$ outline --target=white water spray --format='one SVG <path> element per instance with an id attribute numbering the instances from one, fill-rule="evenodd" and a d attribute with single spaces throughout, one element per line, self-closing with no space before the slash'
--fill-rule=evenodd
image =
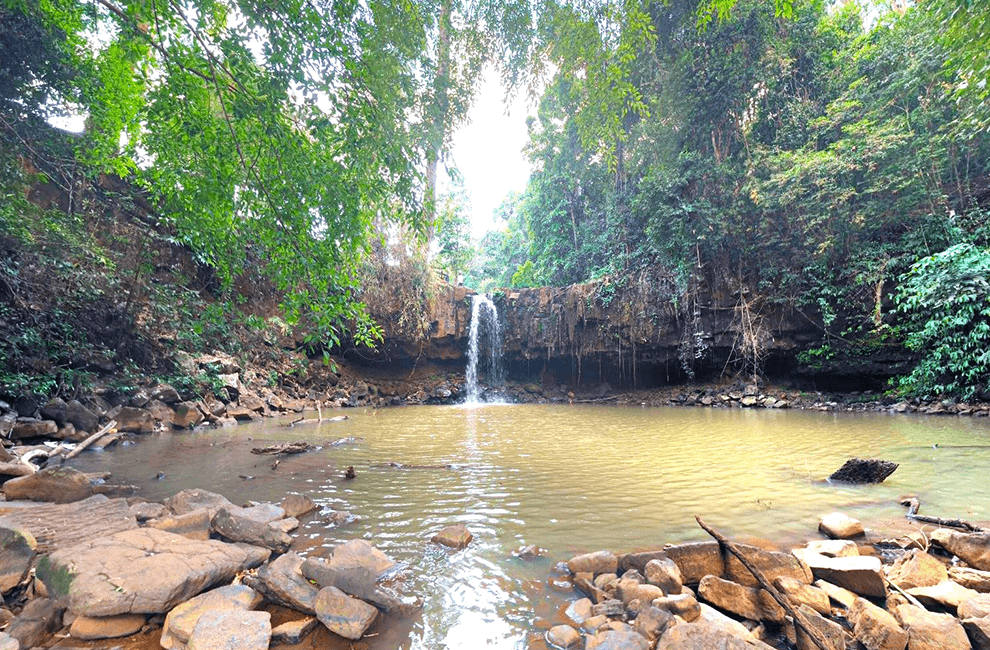
<path id="1" fill-rule="evenodd" d="M 472 295 L 472 311 L 469 334 L 468 366 L 466 372 L 466 403 L 471 404 L 479 403 L 480 391 L 478 381 L 480 369 L 483 373 L 488 386 L 498 386 L 504 382 L 504 374 L 501 363 L 502 349 L 502 335 L 497 310 L 492 300 L 482 294 Z"/>

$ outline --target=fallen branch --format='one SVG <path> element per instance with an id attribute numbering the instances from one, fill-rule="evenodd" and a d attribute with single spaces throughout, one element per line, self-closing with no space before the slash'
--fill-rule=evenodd
<path id="1" fill-rule="evenodd" d="M 301 440 L 289 443 L 282 443 L 266 447 L 253 448 L 250 453 L 261 455 L 279 455 L 300 454 L 315 450 L 316 446 L 306 441 Z"/>
<path id="2" fill-rule="evenodd" d="M 920 502 L 918 498 L 914 497 L 907 497 L 900 501 L 900 505 L 908 507 L 908 511 L 905 516 L 912 520 L 944 527 L 958 528 L 970 532 L 988 532 L 988 529 L 977 526 L 967 521 L 959 519 L 948 519 L 937 517 L 917 514 L 920 507 Z"/>
<path id="3" fill-rule="evenodd" d="M 98 431 L 79 443 L 75 449 L 66 455 L 65 459 L 68 460 L 73 458 L 78 455 L 97 440 L 105 435 L 118 424 L 115 420 L 111 420 Z"/>
<path id="4" fill-rule="evenodd" d="M 700 517 L 696 516 L 696 520 L 701 528 L 718 541 L 720 545 L 737 558 L 740 562 L 754 577 L 763 589 L 767 591 L 770 595 L 794 620 L 794 624 L 804 632 L 820 650 L 835 650 L 831 643 L 823 636 L 821 632 L 810 623 L 803 614 L 793 607 L 787 598 L 782 595 L 740 551 L 737 546 L 705 523 Z"/>
<path id="5" fill-rule="evenodd" d="M 896 591 L 906 598 L 910 603 L 924 610 L 927 609 L 917 598 L 910 594 L 894 583 L 889 580 L 886 575 L 880 574 L 886 584 L 895 591 Z"/>

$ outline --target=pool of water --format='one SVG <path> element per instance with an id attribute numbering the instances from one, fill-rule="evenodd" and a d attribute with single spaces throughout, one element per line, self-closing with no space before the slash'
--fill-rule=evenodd
<path id="1" fill-rule="evenodd" d="M 921 497 L 922 513 L 980 521 L 990 520 L 990 502 L 985 487 L 990 471 L 990 422 L 984 419 L 759 410 L 593 406 L 490 405 L 474 407 L 409 407 L 374 411 L 348 410 L 349 420 L 287 429 L 274 419 L 227 429 L 145 436 L 135 444 L 80 455 L 71 465 L 84 471 L 112 471 L 113 481 L 141 485 L 144 498 L 162 499 L 191 486 L 220 492 L 236 503 L 276 500 L 291 492 L 307 493 L 324 507 L 351 511 L 360 520 L 335 528 L 322 513 L 309 518 L 295 535 L 299 553 L 321 554 L 344 539 L 362 537 L 412 568 L 411 588 L 425 600 L 422 615 L 407 621 L 381 620 L 363 641 L 365 649 L 542 648 L 541 631 L 567 597 L 547 586 L 554 564 L 579 552 L 607 548 L 620 552 L 706 538 L 693 519 L 696 514 L 735 539 L 762 538 L 782 546 L 814 536 L 820 515 L 838 509 L 862 520 L 869 530 L 900 532 L 910 530 L 898 498 L 909 493 Z M 882 458 L 900 463 L 900 468 L 881 485 L 839 487 L 821 480 L 853 456 Z M 272 470 L 273 458 L 249 453 L 253 447 L 300 439 L 325 445 L 320 451 L 285 458 Z M 429 538 L 444 525 L 464 522 L 476 537 L 468 549 L 452 553 L 430 543 Z M 511 552 L 528 543 L 547 549 L 546 557 L 524 562 Z M 328 632 L 312 646 L 336 647 Z M 347 466 L 354 466 L 358 477 L 348 481 L 342 476 Z M 331 446 L 327 442 L 354 436 L 354 442 Z"/>

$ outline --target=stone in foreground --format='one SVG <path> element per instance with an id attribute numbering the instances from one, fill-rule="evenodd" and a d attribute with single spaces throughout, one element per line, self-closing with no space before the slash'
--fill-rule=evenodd
<path id="1" fill-rule="evenodd" d="M 272 633 L 269 612 L 233 610 L 208 611 L 201 616 L 189 639 L 188 650 L 268 650 Z"/>
<path id="2" fill-rule="evenodd" d="M 211 520 L 211 527 L 219 535 L 233 542 L 241 542 L 264 547 L 276 552 L 283 553 L 288 550 L 292 542 L 292 538 L 286 533 L 270 525 L 242 515 L 236 510 L 221 508 Z"/>
<path id="3" fill-rule="evenodd" d="M 301 570 L 304 560 L 301 556 L 293 552 L 289 552 L 260 568 L 257 574 L 257 585 L 264 593 L 277 602 L 290 608 L 309 614 L 315 614 L 314 603 L 320 589 L 311 583 L 302 575 Z"/>
<path id="4" fill-rule="evenodd" d="M 307 617 L 303 619 L 287 622 L 275 627 L 272 631 L 271 641 L 273 645 L 282 644 L 294 645 L 299 643 L 313 631 L 318 624 L 318 620 L 314 617 Z"/>
<path id="5" fill-rule="evenodd" d="M 145 624 L 146 616 L 139 614 L 125 614 L 117 616 L 101 617 L 78 616 L 73 622 L 70 628 L 70 635 L 74 638 L 85 640 L 94 640 L 125 637 L 138 633 Z"/>
<path id="6" fill-rule="evenodd" d="M 850 539 L 864 535 L 865 531 L 861 522 L 842 513 L 838 512 L 833 512 L 821 518 L 819 525 L 820 532 L 833 539 Z"/>
<path id="7" fill-rule="evenodd" d="M 886 587 L 880 559 L 875 557 L 855 556 L 830 558 L 804 549 L 796 549 L 792 552 L 810 567 L 815 578 L 826 581 L 862 596 L 878 598 L 886 597 Z"/>
<path id="8" fill-rule="evenodd" d="M 41 501 L 59 503 L 69 503 L 81 500 L 93 495 L 93 489 L 87 477 L 82 473 L 74 469 L 66 467 L 61 467 L 50 469 L 45 469 L 29 475 L 12 479 L 3 484 L 3 489 L 8 501 L 19 500 Z"/>
<path id="9" fill-rule="evenodd" d="M 37 544 L 33 537 L 28 532 L 6 527 L 0 525 L 0 593 L 5 593 L 17 585 L 26 577 L 34 559 Z"/>
<path id="10" fill-rule="evenodd" d="M 551 628 L 546 635 L 547 642 L 552 646 L 566 650 L 571 650 L 580 647 L 583 640 L 580 634 L 573 628 L 567 625 L 558 625 Z"/>
<path id="11" fill-rule="evenodd" d="M 714 576 L 706 576 L 699 584 L 698 593 L 701 598 L 720 609 L 737 615 L 742 618 L 759 621 L 767 621 L 780 624 L 784 621 L 784 611 L 778 603 L 766 592 L 734 583 Z"/>
<path id="12" fill-rule="evenodd" d="M 935 530 L 932 534 L 932 539 L 944 548 L 964 561 L 972 568 L 984 571 L 990 571 L 990 533 L 963 533 L 942 528 Z"/>
<path id="13" fill-rule="evenodd" d="M 467 528 L 462 524 L 455 524 L 444 528 L 431 538 L 431 541 L 448 547 L 458 549 L 465 548 L 472 540 L 473 536 Z"/>
<path id="14" fill-rule="evenodd" d="M 908 646 L 910 650 L 970 650 L 971 646 L 965 630 L 959 620 L 950 615 L 931 612 L 909 604 L 902 604 L 895 608 L 894 613 L 896 618 L 907 632 L 909 637 Z"/>
<path id="15" fill-rule="evenodd" d="M 593 574 L 616 573 L 618 566 L 618 559 L 616 555 L 609 551 L 598 551 L 573 557 L 567 562 L 567 566 L 572 574 L 587 572 Z"/>
<path id="16" fill-rule="evenodd" d="M 375 607 L 360 600 L 351 597 L 334 587 L 326 587 L 320 591 L 314 602 L 314 607 L 318 620 L 331 631 L 342 637 L 353 640 L 360 639 L 372 624 L 377 616 L 378 611 Z"/>
<path id="17" fill-rule="evenodd" d="M 848 618 L 854 623 L 854 634 L 857 640 L 868 650 L 904 650 L 908 641 L 908 633 L 901 628 L 897 620 L 890 613 L 862 598 L 858 598 L 850 609 Z"/>
<path id="18" fill-rule="evenodd" d="M 696 621 L 689 623 L 679 623 L 670 627 L 659 639 L 655 650 L 771 650 L 772 647 L 755 638 L 743 625 L 719 613 L 707 606 L 702 606 L 702 614 Z"/>
<path id="19" fill-rule="evenodd" d="M 919 587 L 933 586 L 949 579 L 948 572 L 944 564 L 928 553 L 919 549 L 911 549 L 898 559 L 894 563 L 888 570 L 888 577 L 891 582 L 904 590 Z"/>
<path id="20" fill-rule="evenodd" d="M 152 614 L 164 613 L 213 585 L 231 580 L 238 572 L 258 566 L 268 559 L 269 551 L 256 547 L 226 544 L 216 541 L 197 541 L 155 529 L 143 528 L 119 533 L 57 551 L 39 561 L 37 573 L 52 595 L 78 614 L 89 616 L 108 616 L 130 613 Z"/>
<path id="21" fill-rule="evenodd" d="M 586 645 L 586 650 L 650 650 L 650 644 L 645 637 L 635 632 L 627 631 L 606 630 L 598 633 L 594 636 L 589 638 Z"/>
<path id="22" fill-rule="evenodd" d="M 263 600 L 260 594 L 249 587 L 242 585 L 227 585 L 201 594 L 173 608 L 166 617 L 161 636 L 160 645 L 167 650 L 187 643 L 201 616 L 207 612 L 226 610 L 252 610 L 258 607 Z"/>

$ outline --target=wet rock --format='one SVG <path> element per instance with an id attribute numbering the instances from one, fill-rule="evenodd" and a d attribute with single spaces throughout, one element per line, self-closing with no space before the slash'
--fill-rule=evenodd
<path id="1" fill-rule="evenodd" d="M 698 619 L 701 615 L 701 607 L 695 596 L 688 594 L 681 594 L 655 599 L 651 602 L 654 606 L 669 612 L 673 615 L 677 616 L 688 622 L 692 622 Z"/>
<path id="2" fill-rule="evenodd" d="M 154 430 L 155 420 L 150 412 L 142 408 L 128 406 L 126 407 L 116 407 L 107 413 L 107 417 L 117 421 L 117 430 L 122 432 L 145 433 L 149 433 Z"/>
<path id="3" fill-rule="evenodd" d="M 37 543 L 29 532 L 0 525 L 0 593 L 6 593 L 23 581 L 31 567 L 35 556 Z"/>
<path id="4" fill-rule="evenodd" d="M 11 621 L 6 630 L 6 634 L 18 641 L 21 647 L 26 649 L 38 646 L 55 630 L 57 612 L 54 602 L 47 598 L 38 598 L 28 602 L 20 613 Z"/>
<path id="5" fill-rule="evenodd" d="M 986 618 L 990 617 L 990 594 L 981 594 L 962 601 L 957 608 L 958 617 L 964 619 L 975 618 Z"/>
<path id="6" fill-rule="evenodd" d="M 980 594 L 948 580 L 936 584 L 937 585 L 907 589 L 907 593 L 915 597 L 925 606 L 940 606 L 954 610 L 965 601 Z"/>
<path id="7" fill-rule="evenodd" d="M 241 515 L 222 507 L 211 520 L 211 528 L 219 535 L 233 542 L 241 542 L 266 548 L 282 553 L 288 550 L 292 542 L 292 538 L 286 533 L 272 526 Z"/>
<path id="8" fill-rule="evenodd" d="M 804 604 L 820 614 L 829 615 L 831 611 L 829 596 L 821 589 L 784 576 L 774 580 L 774 586 L 797 608 Z"/>
<path id="9" fill-rule="evenodd" d="M 226 544 L 218 541 L 198 541 L 151 528 L 142 528 L 122 532 L 57 551 L 38 562 L 37 575 L 45 584 L 52 596 L 60 599 L 76 613 L 89 616 L 109 616 L 127 613 L 164 613 L 212 585 L 230 580 L 240 571 L 258 566 L 268 558 L 269 552 L 256 547 Z"/>
<path id="10" fill-rule="evenodd" d="M 565 611 L 565 615 L 578 626 L 582 625 L 584 621 L 592 616 L 591 612 L 592 604 L 591 600 L 587 598 L 582 598 L 571 603 Z"/>
<path id="11" fill-rule="evenodd" d="M 838 512 L 833 512 L 821 518 L 819 525 L 819 530 L 828 537 L 835 539 L 849 539 L 864 535 L 865 531 L 861 522 L 842 513 Z"/>
<path id="12" fill-rule="evenodd" d="M 444 528 L 431 538 L 431 541 L 448 547 L 458 549 L 466 547 L 474 537 L 467 528 L 462 524 L 455 524 Z"/>
<path id="13" fill-rule="evenodd" d="M 907 650 L 970 650 L 971 644 L 961 623 L 952 615 L 930 612 L 910 604 L 903 604 L 896 607 L 893 612 L 896 618 L 908 634 Z"/>
<path id="14" fill-rule="evenodd" d="M 93 495 L 94 491 L 87 477 L 82 473 L 74 469 L 65 467 L 40 470 L 33 474 L 12 479 L 3 484 L 3 490 L 8 500 L 20 500 L 41 501 L 57 503 L 68 503 L 78 501 Z"/>
<path id="15" fill-rule="evenodd" d="M 77 616 L 70 626 L 70 635 L 74 638 L 85 640 L 94 640 L 125 637 L 139 632 L 146 622 L 146 616 L 139 614 L 126 614 L 117 616 L 103 617 L 97 617 Z"/>
<path id="16" fill-rule="evenodd" d="M 981 619 L 967 619 L 962 621 L 963 626 L 971 643 L 974 650 L 990 650 L 990 619 L 985 618 Z"/>
<path id="17" fill-rule="evenodd" d="M 206 540 L 210 539 L 211 524 L 209 512 L 205 507 L 181 515 L 161 517 L 147 522 L 148 527 L 180 535 L 189 539 L 198 540 Z"/>
<path id="18" fill-rule="evenodd" d="M 618 568 L 618 559 L 615 554 L 609 551 L 599 551 L 576 556 L 567 561 L 567 568 L 574 574 L 586 572 L 594 574 L 609 573 L 616 573 Z"/>
<path id="19" fill-rule="evenodd" d="M 165 504 L 175 515 L 182 515 L 203 508 L 207 509 L 210 519 L 222 508 L 230 510 L 236 508 L 227 498 L 222 495 L 198 488 L 184 490 L 166 500 Z"/>
<path id="20" fill-rule="evenodd" d="M 288 533 L 297 529 L 300 523 L 297 519 L 290 517 L 276 521 L 272 522 L 268 525 L 270 525 L 285 533 Z"/>
<path id="21" fill-rule="evenodd" d="M 963 533 L 942 528 L 935 530 L 932 534 L 932 540 L 964 561 L 972 568 L 985 571 L 990 571 L 990 533 Z"/>
<path id="22" fill-rule="evenodd" d="M 67 403 L 64 417 L 66 423 L 70 423 L 74 425 L 76 429 L 87 431 L 96 431 L 99 423 L 99 417 L 77 400 L 71 400 Z"/>
<path id="23" fill-rule="evenodd" d="M 784 611 L 765 591 L 742 586 L 732 582 L 713 576 L 707 576 L 699 583 L 698 594 L 702 599 L 722 610 L 727 611 L 745 619 L 782 623 L 784 619 Z"/>
<path id="24" fill-rule="evenodd" d="M 644 637 L 651 643 L 660 637 L 668 627 L 674 623 L 674 617 L 669 611 L 653 606 L 648 606 L 640 609 L 636 617 L 633 627 L 634 631 Z"/>
<path id="25" fill-rule="evenodd" d="M 990 571 L 982 571 L 966 567 L 950 567 L 948 570 L 948 578 L 965 587 L 981 593 L 990 593 Z"/>
<path id="26" fill-rule="evenodd" d="M 908 640 L 908 634 L 900 625 L 893 615 L 863 598 L 858 598 L 850 609 L 848 617 L 853 623 L 853 629 L 856 639 L 868 650 L 905 650 Z"/>
<path id="27" fill-rule="evenodd" d="M 824 580 L 863 596 L 881 598 L 886 597 L 886 587 L 882 570 L 882 564 L 879 558 L 858 556 L 830 558 L 802 549 L 796 549 L 792 552 L 809 566 L 816 579 Z"/>
<path id="28" fill-rule="evenodd" d="M 594 637 L 587 639 L 586 650 L 649 650 L 650 644 L 643 636 L 635 632 L 629 631 L 622 631 L 608 630 L 597 633 Z"/>
<path id="29" fill-rule="evenodd" d="M 302 642 L 316 627 L 319 621 L 314 617 L 307 617 L 302 619 L 286 622 L 276 627 L 272 630 L 271 641 L 272 645 L 285 644 L 294 645 Z"/>
<path id="30" fill-rule="evenodd" d="M 336 547 L 331 557 L 326 561 L 316 558 L 311 558 L 304 561 L 301 567 L 302 575 L 322 587 L 333 586 L 352 596 L 371 603 L 387 612 L 408 615 L 418 609 L 420 604 L 415 598 L 402 596 L 378 583 L 395 565 L 393 560 L 363 540 L 355 539 Z"/>
<path id="31" fill-rule="evenodd" d="M 161 636 L 160 645 L 167 650 L 174 648 L 182 649 L 189 640 L 201 617 L 208 612 L 226 610 L 239 610 L 244 611 L 256 609 L 263 601 L 262 596 L 253 589 L 244 585 L 227 585 L 201 594 L 173 608 L 166 617 Z"/>
<path id="32" fill-rule="evenodd" d="M 259 611 L 220 610 L 206 612 L 200 618 L 189 639 L 188 650 L 267 650 L 271 639 L 272 631 L 269 612 Z"/>
<path id="33" fill-rule="evenodd" d="M 514 556 L 524 560 L 531 560 L 543 556 L 546 550 L 534 545 L 527 545 L 519 548 L 513 554 Z"/>
<path id="34" fill-rule="evenodd" d="M 845 462 L 842 467 L 829 477 L 830 481 L 854 483 L 878 483 L 882 482 L 897 469 L 899 464 L 878 459 L 865 459 L 853 458 Z"/>
<path id="35" fill-rule="evenodd" d="M 321 589 L 314 602 L 314 607 L 318 620 L 332 632 L 348 639 L 356 640 L 361 638 L 377 617 L 378 611 L 375 607 L 358 599 L 353 598 L 333 586 Z"/>
<path id="36" fill-rule="evenodd" d="M 648 583 L 661 587 L 665 595 L 680 594 L 683 583 L 680 570 L 675 562 L 667 557 L 662 559 L 654 559 L 648 562 L 645 567 L 645 576 Z"/>
<path id="37" fill-rule="evenodd" d="M 267 596 L 279 603 L 293 609 L 309 614 L 315 613 L 314 602 L 320 589 L 309 581 L 302 575 L 301 570 L 304 558 L 293 552 L 289 552 L 279 557 L 272 562 L 261 567 L 257 572 L 258 586 Z"/>
<path id="38" fill-rule="evenodd" d="M 707 606 L 703 606 L 702 615 L 694 622 L 672 625 L 660 638 L 655 650 L 710 650 L 716 648 L 720 650 L 770 650 L 771 647 L 755 638 L 744 626 Z"/>
<path id="39" fill-rule="evenodd" d="M 49 420 L 40 420 L 32 418 L 20 418 L 14 423 L 9 435 L 10 440 L 15 440 L 38 437 L 52 437 L 58 432 L 58 426 L 55 421 Z"/>
<path id="40" fill-rule="evenodd" d="M 184 402 L 175 405 L 172 417 L 172 425 L 179 428 L 192 429 L 204 421 L 204 416 L 194 402 Z"/>
<path id="41" fill-rule="evenodd" d="M 926 552 L 918 549 L 911 549 L 895 561 L 893 565 L 887 571 L 888 579 L 897 586 L 905 590 L 917 587 L 933 586 L 948 579 L 948 572 L 944 564 Z"/>
<path id="42" fill-rule="evenodd" d="M 573 628 L 567 625 L 559 625 L 553 627 L 547 632 L 546 637 L 547 642 L 552 646 L 566 650 L 572 650 L 580 647 L 583 643 L 583 639 L 579 633 Z"/>
<path id="43" fill-rule="evenodd" d="M 67 405 L 65 401 L 59 397 L 55 397 L 40 407 L 39 411 L 42 418 L 55 421 L 59 426 L 63 426 L 66 422 L 66 417 Z"/>
<path id="44" fill-rule="evenodd" d="M 858 546 L 853 541 L 837 539 L 833 540 L 815 540 L 808 542 L 805 546 L 808 550 L 818 553 L 827 557 L 840 557 L 859 556 Z"/>
<path id="45" fill-rule="evenodd" d="M 283 498 L 281 505 L 287 517 L 292 517 L 297 518 L 315 511 L 318 507 L 314 500 L 307 495 L 301 494 L 291 494 Z"/>

